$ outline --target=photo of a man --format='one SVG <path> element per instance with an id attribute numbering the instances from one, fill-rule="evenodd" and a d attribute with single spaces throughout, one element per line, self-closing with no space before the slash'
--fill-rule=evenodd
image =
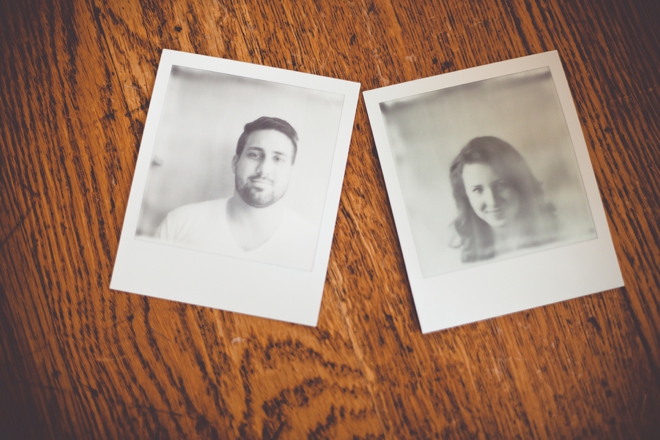
<path id="1" fill-rule="evenodd" d="M 247 261 L 311 272 L 314 267 L 339 120 L 344 96 L 303 87 L 175 65 L 171 69 L 147 173 L 135 235 L 140 240 Z"/>
<path id="2" fill-rule="evenodd" d="M 156 238 L 196 249 L 239 256 L 262 256 L 276 255 L 294 265 L 310 260 L 315 250 L 317 231 L 313 224 L 287 207 L 282 200 L 287 191 L 296 159 L 298 144 L 298 133 L 288 122 L 280 118 L 263 116 L 247 124 L 238 140 L 235 155 L 232 160 L 232 170 L 234 174 L 234 195 L 228 198 L 221 198 L 186 205 L 175 209 L 168 214 L 156 231 Z"/>
<path id="3" fill-rule="evenodd" d="M 112 289 L 304 325 L 317 325 L 360 87 L 353 82 L 272 67 L 164 49 L 160 61 L 137 160 L 111 282 Z"/>

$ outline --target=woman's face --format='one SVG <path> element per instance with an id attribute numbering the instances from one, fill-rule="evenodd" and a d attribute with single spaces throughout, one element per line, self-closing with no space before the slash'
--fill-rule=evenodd
<path id="1" fill-rule="evenodd" d="M 489 165 L 481 163 L 464 164 L 462 176 L 468 198 L 471 206 L 478 217 L 494 228 L 501 228 L 511 226 L 515 221 L 520 209 L 520 195 L 507 179 L 500 175 Z"/>

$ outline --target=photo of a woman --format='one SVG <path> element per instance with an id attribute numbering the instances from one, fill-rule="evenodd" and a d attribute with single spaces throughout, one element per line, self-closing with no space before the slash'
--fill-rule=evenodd
<path id="1" fill-rule="evenodd" d="M 557 52 L 550 52 L 417 80 L 363 93 L 413 296 L 423 333 L 540 306 L 622 285 L 622 281 L 586 145 Z"/>
<path id="2" fill-rule="evenodd" d="M 461 260 L 465 263 L 490 259 L 520 249 L 534 247 L 551 242 L 555 239 L 557 230 L 554 206 L 544 199 L 541 183 L 536 180 L 521 154 L 507 142 L 494 136 L 485 136 L 472 139 L 460 152 L 450 166 L 450 180 L 458 214 L 452 224 L 457 234 L 451 245 L 461 249 Z"/>
<path id="3" fill-rule="evenodd" d="M 379 110 L 382 114 L 396 173 L 422 276 L 426 278 L 532 254 L 597 238 L 571 139 L 550 70 L 539 68 L 407 96 L 379 103 Z"/>

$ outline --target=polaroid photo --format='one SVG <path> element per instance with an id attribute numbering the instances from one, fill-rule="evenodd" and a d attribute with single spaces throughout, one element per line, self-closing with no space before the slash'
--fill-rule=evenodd
<path id="1" fill-rule="evenodd" d="M 137 162 L 110 287 L 118 290 L 311 326 L 317 323 L 359 92 L 359 83 L 164 49 L 160 61 Z"/>
<path id="2" fill-rule="evenodd" d="M 557 51 L 492 64 L 363 92 L 423 334 L 619 287 L 623 282 L 585 141 Z"/>

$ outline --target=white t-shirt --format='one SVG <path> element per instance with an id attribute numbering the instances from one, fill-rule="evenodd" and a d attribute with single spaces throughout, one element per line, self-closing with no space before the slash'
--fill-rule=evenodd
<path id="1" fill-rule="evenodd" d="M 318 235 L 318 229 L 312 223 L 289 209 L 285 209 L 278 228 L 270 239 L 258 248 L 248 251 L 241 248 L 232 234 L 227 218 L 227 199 L 217 199 L 183 206 L 171 211 L 159 226 L 155 234 L 156 238 L 172 242 L 180 246 L 250 260 L 310 271 L 312 270 Z"/>

